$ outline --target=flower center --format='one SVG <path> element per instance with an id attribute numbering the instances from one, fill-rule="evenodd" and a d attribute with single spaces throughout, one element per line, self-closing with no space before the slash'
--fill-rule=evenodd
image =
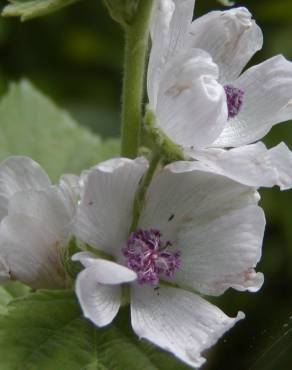
<path id="1" fill-rule="evenodd" d="M 181 263 L 180 259 L 181 251 L 168 251 L 172 244 L 168 241 L 163 241 L 160 231 L 154 229 L 146 230 L 141 230 L 141 229 L 134 232 L 130 235 L 126 246 L 122 250 L 123 255 L 127 258 L 127 266 L 137 273 L 139 283 L 144 284 L 157 285 L 159 282 L 160 276 L 163 275 L 168 278 L 172 277 L 176 269 L 179 269 Z"/>
<path id="2" fill-rule="evenodd" d="M 243 103 L 244 91 L 231 85 L 225 85 L 224 88 L 226 95 L 227 99 L 228 113 L 228 119 L 235 117 L 239 112 Z"/>

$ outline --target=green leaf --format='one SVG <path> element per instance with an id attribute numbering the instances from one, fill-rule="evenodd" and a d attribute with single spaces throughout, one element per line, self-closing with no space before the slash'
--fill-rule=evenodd
<path id="1" fill-rule="evenodd" d="M 8 93 L 3 97 L 0 103 L 0 160 L 4 159 L 10 155 L 24 155 L 29 156 L 41 164 L 48 173 L 53 181 L 57 180 L 61 174 L 67 172 L 79 174 L 82 170 L 110 157 L 119 155 L 119 142 L 115 139 L 101 140 L 98 136 L 93 134 L 87 129 L 78 126 L 71 116 L 66 112 L 57 107 L 53 102 L 42 94 L 26 80 L 19 83 L 10 85 Z"/>
<path id="2" fill-rule="evenodd" d="M 60 9 L 78 1 L 79 0 L 10 0 L 10 4 L 5 7 L 2 12 L 2 15 L 8 17 L 12 16 L 20 17 L 22 21 L 25 21 L 37 17 L 43 16 L 56 11 Z"/>
<path id="3" fill-rule="evenodd" d="M 171 359 L 168 368 L 155 363 L 155 356 L 148 351 L 143 350 L 138 340 L 133 338 L 125 324 L 128 319 L 123 313 L 111 326 L 97 330 L 89 321 L 82 318 L 78 304 L 72 292 L 66 291 L 40 291 L 13 301 L 8 305 L 8 310 L 5 314 L 0 316 L 0 370 L 89 370 L 146 370 L 187 369 Z"/>
<path id="4" fill-rule="evenodd" d="M 19 282 L 8 282 L 0 287 L 0 314 L 7 312 L 7 304 L 14 299 L 18 297 L 23 296 L 29 293 L 31 290 L 30 288 Z"/>

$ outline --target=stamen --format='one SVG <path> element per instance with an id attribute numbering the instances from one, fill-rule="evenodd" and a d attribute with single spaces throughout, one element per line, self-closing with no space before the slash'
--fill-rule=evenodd
<path id="1" fill-rule="evenodd" d="M 176 269 L 180 267 L 181 263 L 180 258 L 181 253 L 178 251 L 173 252 L 168 250 L 172 245 L 170 241 L 163 242 L 161 233 L 157 230 L 152 229 L 148 230 L 138 230 L 130 235 L 126 247 L 122 249 L 123 254 L 127 259 L 127 266 L 137 273 L 139 283 L 144 284 L 157 285 L 159 282 L 160 276 L 163 275 L 168 278 L 172 277 Z"/>
<path id="2" fill-rule="evenodd" d="M 239 112 L 243 103 L 244 91 L 231 85 L 225 85 L 224 88 L 226 95 L 227 99 L 228 113 L 228 119 L 235 117 Z"/>

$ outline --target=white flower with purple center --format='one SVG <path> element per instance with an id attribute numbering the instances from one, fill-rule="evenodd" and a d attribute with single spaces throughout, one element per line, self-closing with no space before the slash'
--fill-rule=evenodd
<path id="1" fill-rule="evenodd" d="M 131 231 L 135 194 L 149 163 L 143 158 L 133 159 L 117 158 L 102 163 L 85 172 L 81 177 L 82 184 L 81 199 L 77 209 L 72 233 L 89 247 L 71 257 L 85 266 L 76 278 L 76 293 L 85 316 L 100 327 L 110 324 L 117 314 L 124 299 L 123 292 L 129 288 L 131 311 L 131 322 L 133 329 L 140 338 L 145 338 L 176 356 L 191 366 L 200 367 L 205 360 L 200 353 L 212 345 L 244 315 L 240 311 L 235 318 L 230 318 L 200 295 L 219 295 L 231 287 L 240 291 L 257 291 L 263 283 L 263 275 L 253 270 L 261 257 L 261 248 L 265 224 L 264 214 L 258 204 L 259 197 L 255 189 L 239 183 L 227 177 L 212 173 L 199 162 L 175 162 L 155 174 L 146 192 L 144 204 L 136 221 L 137 226 Z"/>
<path id="2" fill-rule="evenodd" d="M 58 185 L 52 185 L 46 173 L 38 163 L 27 157 L 15 156 L 7 159 L 0 163 L 0 283 L 10 280 L 18 280 L 34 288 L 58 289 L 66 287 L 67 283 L 66 272 L 61 260 L 70 238 L 69 227 L 75 211 L 77 200 L 78 177 L 74 175 L 66 175 L 62 176 Z"/>
<path id="3" fill-rule="evenodd" d="M 206 156 L 206 163 L 216 167 L 222 172 L 227 163 L 220 163 L 222 158 L 226 158 L 223 148 L 242 147 L 243 151 L 234 149 L 228 150 L 238 165 L 233 167 L 233 177 L 249 185 L 264 186 L 279 185 L 283 190 L 292 187 L 292 154 L 283 142 L 269 151 L 260 143 L 249 146 L 267 134 L 274 125 L 292 119 L 292 64 L 280 54 L 242 72 L 242 71 L 255 52 L 261 49 L 263 42 L 262 32 L 246 8 L 240 7 L 225 11 L 213 11 L 193 21 L 194 0 L 158 0 L 154 6 L 151 32 L 152 44 L 147 79 L 149 106 L 155 113 L 158 126 L 176 143 L 183 147 L 192 158 L 203 160 Z M 253 176 L 256 169 L 265 176 Z M 215 158 L 217 163 L 213 164 L 211 158 Z M 264 161 L 260 163 L 259 156 Z"/>

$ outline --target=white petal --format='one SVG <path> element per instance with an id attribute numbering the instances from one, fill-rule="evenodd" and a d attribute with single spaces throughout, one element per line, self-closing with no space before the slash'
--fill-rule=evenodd
<path id="1" fill-rule="evenodd" d="M 178 52 L 184 48 L 186 42 L 187 36 L 193 17 L 194 8 L 195 4 L 195 0 L 172 0 L 175 6 L 172 18 L 170 23 L 169 36 L 169 41 L 166 60 L 178 53 Z"/>
<path id="2" fill-rule="evenodd" d="M 205 214 L 203 218 L 197 217 L 197 219 L 187 223 L 180 228 L 177 240 L 177 247 L 181 246 L 181 267 L 177 271 L 174 277 L 174 281 L 179 285 L 192 288 L 204 294 L 219 295 L 231 287 L 240 291 L 248 290 L 254 293 L 260 289 L 263 283 L 263 274 L 254 272 L 254 268 L 261 258 L 261 253 L 265 224 L 265 219 L 264 214 L 261 208 L 255 205 L 251 205 L 244 208 L 222 213 L 223 214 L 213 219 L 213 213 Z"/>
<path id="3" fill-rule="evenodd" d="M 98 259 L 92 260 L 89 266 L 79 273 L 76 282 L 76 293 L 83 311 L 84 316 L 91 320 L 96 325 L 100 327 L 107 325 L 112 322 L 119 310 L 121 299 L 121 290 L 119 284 L 129 282 L 135 280 L 137 274 L 125 267 L 109 261 Z"/>
<path id="4" fill-rule="evenodd" d="M 59 183 L 59 187 L 64 193 L 65 197 L 67 197 L 69 204 L 70 202 L 73 207 L 75 207 L 79 198 L 80 194 L 80 181 L 79 177 L 73 174 L 65 174 L 61 176 Z"/>
<path id="5" fill-rule="evenodd" d="M 3 258 L 0 257 L 0 284 L 1 284 L 9 280 L 10 279 L 10 275 L 9 268 L 6 262 Z"/>
<path id="6" fill-rule="evenodd" d="M 213 172 L 224 175 L 246 185 L 258 187 L 271 187 L 277 184 L 283 190 L 288 189 L 292 187 L 292 153 L 284 143 L 282 143 L 275 147 L 268 150 L 262 142 L 256 143 L 228 150 L 221 149 L 191 150 L 186 151 L 188 155 L 204 163 Z"/>
<path id="7" fill-rule="evenodd" d="M 277 185 L 279 185 L 282 190 L 292 189 L 292 153 L 286 145 L 283 142 L 278 145 L 274 147 L 269 150 L 270 158 L 273 166 L 277 169 L 278 175 L 278 180 Z"/>
<path id="8" fill-rule="evenodd" d="M 240 76 L 232 85 L 244 91 L 243 103 L 240 112 L 236 117 L 229 119 L 225 128 L 219 137 L 211 146 L 223 147 L 238 146 L 248 144 L 256 141 L 260 139 L 276 124 L 292 118 L 292 63 L 288 61 L 282 56 L 276 56 L 264 62 L 249 69 Z"/>
<path id="9" fill-rule="evenodd" d="M 145 206 L 141 213 L 139 227 L 146 229 L 155 228 L 160 230 L 165 238 L 175 243 L 178 231 L 185 223 L 196 222 L 210 221 L 231 211 L 251 204 L 255 204 L 259 199 L 257 194 L 254 189 L 236 182 L 226 177 L 213 173 L 206 165 L 203 169 L 203 164 L 199 162 L 174 162 L 155 176 L 146 194 L 145 202 Z"/>
<path id="10" fill-rule="evenodd" d="M 74 261 L 78 261 L 85 267 L 89 267 L 95 262 L 97 258 L 95 254 L 91 252 L 87 251 L 83 251 L 81 252 L 76 253 L 72 256 L 72 260 Z"/>
<path id="11" fill-rule="evenodd" d="M 121 292 L 119 286 L 98 284 L 93 273 L 95 272 L 94 268 L 87 268 L 77 275 L 76 284 L 76 293 L 83 312 L 83 315 L 90 320 L 97 326 L 102 327 L 110 324 L 117 314 L 119 310 L 121 299 Z"/>
<path id="12" fill-rule="evenodd" d="M 45 188 L 51 185 L 48 176 L 38 163 L 27 157 L 16 156 L 10 157 L 0 163 L 0 219 L 7 215 L 7 211 L 8 201 L 15 193 L 19 191 L 33 189 L 37 190 Z"/>
<path id="13" fill-rule="evenodd" d="M 213 11 L 195 20 L 191 25 L 189 41 L 188 40 L 189 47 L 199 48 L 207 51 L 212 56 L 214 61 L 218 64 L 220 72 L 220 81 L 224 83 L 232 81 L 238 77 L 244 67 L 257 50 L 262 49 L 263 39 L 262 32 L 253 19 L 250 13 L 246 8 L 239 7 L 225 11 Z"/>
<path id="14" fill-rule="evenodd" d="M 193 146 L 201 148 L 211 144 L 221 133 L 227 120 L 227 108 L 225 91 L 221 85 L 216 81 L 218 74 L 218 69 L 208 54 L 201 50 L 197 49 L 192 49 L 185 53 L 173 58 L 162 77 L 159 89 L 157 104 L 155 109 L 157 121 L 157 125 L 175 142 L 183 146 Z"/>
<path id="15" fill-rule="evenodd" d="M 84 187 L 73 228 L 73 233 L 83 241 L 96 248 L 111 254 L 120 256 L 121 249 L 126 241 L 132 220 L 132 215 L 133 203 L 138 184 L 143 174 L 147 168 L 147 161 L 141 158 L 134 160 L 122 158 L 118 158 L 104 162 L 88 171 L 82 179 L 84 182 Z"/>
<path id="16" fill-rule="evenodd" d="M 166 350 L 171 352 L 180 359 L 193 367 L 199 367 L 206 361 L 200 354 L 206 349 L 215 344 L 220 337 L 227 331 L 239 320 L 244 318 L 244 314 L 239 312 L 236 318 L 229 318 L 218 308 L 197 295 L 179 289 L 162 287 L 157 291 L 150 287 L 143 287 L 136 285 L 131 296 L 131 314 L 132 326 L 137 335 L 142 338 L 146 338 L 153 343 Z"/>
<path id="17" fill-rule="evenodd" d="M 79 188 L 79 178 L 77 175 L 73 174 L 65 174 L 63 175 L 62 175 L 59 182 L 61 186 L 68 189 L 69 190 L 74 191 Z"/>
<path id="18" fill-rule="evenodd" d="M 129 282 L 136 280 L 136 273 L 130 269 L 114 262 L 102 259 L 96 258 L 93 253 L 87 252 L 79 252 L 72 256 L 72 261 L 79 261 L 87 268 L 94 266 L 94 275 L 97 282 L 102 284 L 117 285 L 122 283 Z"/>
<path id="19" fill-rule="evenodd" d="M 59 242 L 55 235 L 50 232 L 43 223 L 26 215 L 15 215 L 5 217 L 2 221 L 0 227 L 0 255 L 6 262 L 9 267 L 11 278 L 19 280 L 29 285 L 34 288 L 63 288 L 65 285 L 65 275 L 59 259 L 60 247 Z"/>
<path id="20" fill-rule="evenodd" d="M 55 186 L 51 186 L 45 190 L 35 191 L 24 191 L 16 193 L 11 199 L 9 203 L 8 210 L 9 215 L 19 214 L 23 214 L 37 219 L 44 223 L 48 229 L 56 235 L 57 235 L 60 240 L 68 238 L 69 226 L 72 221 L 72 218 L 74 214 L 74 209 L 68 202 L 62 190 Z"/>
<path id="21" fill-rule="evenodd" d="M 154 2 L 151 24 L 151 33 L 152 45 L 149 62 L 147 77 L 147 84 L 149 100 L 152 106 L 156 105 L 158 87 L 161 79 L 161 74 L 167 62 L 183 48 L 187 39 L 187 33 L 192 21 L 195 0 L 158 0 Z"/>
<path id="22" fill-rule="evenodd" d="M 153 12 L 151 22 L 151 33 L 152 45 L 149 60 L 147 75 L 147 88 L 149 101 L 152 106 L 156 106 L 158 88 L 160 81 L 162 72 L 165 67 L 169 36 L 169 29 L 175 6 L 173 0 L 156 0 L 153 5 Z"/>

